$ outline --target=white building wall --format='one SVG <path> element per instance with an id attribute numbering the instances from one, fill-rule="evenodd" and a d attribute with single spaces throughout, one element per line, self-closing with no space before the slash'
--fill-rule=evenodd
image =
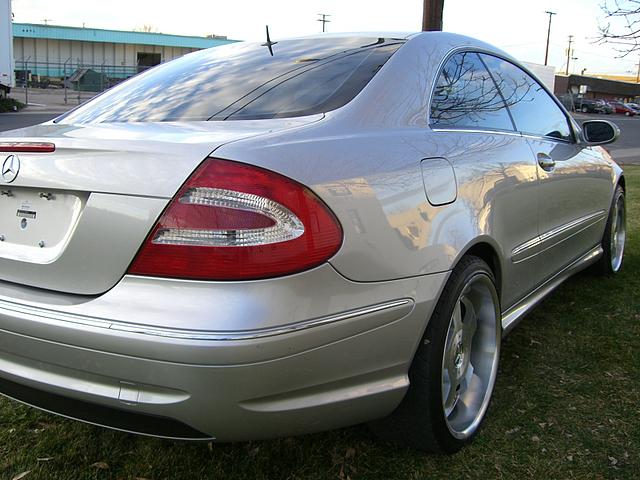
<path id="1" fill-rule="evenodd" d="M 144 45 L 105 43 L 47 39 L 36 39 L 20 37 L 14 39 L 14 56 L 16 63 L 16 69 L 23 69 L 25 60 L 29 59 L 29 70 L 36 74 L 55 76 L 62 76 L 63 65 L 67 62 L 67 73 L 74 70 L 78 64 L 99 67 L 103 65 L 110 67 L 114 66 L 119 67 L 123 71 L 122 67 L 135 67 L 137 63 L 137 53 L 160 53 L 162 62 L 169 61 L 196 50 L 191 48 L 171 47 Z M 49 68 L 45 67 L 48 62 Z"/>

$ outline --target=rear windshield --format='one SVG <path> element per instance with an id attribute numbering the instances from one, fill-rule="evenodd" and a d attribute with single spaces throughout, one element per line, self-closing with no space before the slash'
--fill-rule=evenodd
<path id="1" fill-rule="evenodd" d="M 271 45 L 271 51 L 265 43 L 237 43 L 196 52 L 146 71 L 115 87 L 60 119 L 59 123 L 142 122 L 225 120 L 240 120 L 303 116 L 330 111 L 346 104 L 358 94 L 390 57 L 402 44 L 403 40 L 378 38 L 328 38 L 281 41 Z"/>

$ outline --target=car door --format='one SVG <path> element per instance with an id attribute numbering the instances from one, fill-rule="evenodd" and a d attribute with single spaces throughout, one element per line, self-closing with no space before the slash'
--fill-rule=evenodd
<path id="1" fill-rule="evenodd" d="M 541 282 L 552 276 L 591 249 L 600 241 L 604 228 L 611 189 L 611 178 L 609 172 L 597 153 L 576 142 L 575 134 L 567 115 L 543 86 L 518 66 L 497 57 L 483 54 L 482 57 L 491 72 L 503 95 L 518 131 L 526 138 L 537 166 L 537 173 L 539 181 L 538 240 L 527 244 L 526 248 L 537 258 L 536 266 Z"/>
<path id="2" fill-rule="evenodd" d="M 453 166 L 458 187 L 456 205 L 458 214 L 474 216 L 470 221 L 477 224 L 496 241 L 502 250 L 502 308 L 507 309 L 533 289 L 537 281 L 532 260 L 524 257 L 512 262 L 512 253 L 516 247 L 537 236 L 537 223 L 538 201 L 536 165 L 532 158 L 527 141 L 516 131 L 505 104 L 492 79 L 477 53 L 465 51 L 453 54 L 445 63 L 436 81 L 431 103 L 430 126 L 437 136 L 438 149 L 433 151 L 441 159 L 437 162 L 427 159 L 422 162 L 426 185 L 434 165 L 443 165 L 442 157 Z"/>

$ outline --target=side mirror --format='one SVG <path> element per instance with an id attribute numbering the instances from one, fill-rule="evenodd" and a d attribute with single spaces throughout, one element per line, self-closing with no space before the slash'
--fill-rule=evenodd
<path id="1" fill-rule="evenodd" d="M 614 123 L 604 120 L 585 120 L 582 125 L 582 136 L 585 143 L 589 145 L 602 145 L 614 142 L 620 136 L 620 130 Z"/>

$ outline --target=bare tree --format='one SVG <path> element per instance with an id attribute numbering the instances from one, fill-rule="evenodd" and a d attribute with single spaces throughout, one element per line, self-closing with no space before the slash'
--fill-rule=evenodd
<path id="1" fill-rule="evenodd" d="M 432 120 L 454 126 L 467 122 L 476 123 L 482 123 L 486 117 L 501 112 L 506 113 L 507 107 L 514 107 L 520 103 L 531 102 L 532 92 L 536 87 L 532 80 L 523 74 L 518 77 L 508 77 L 498 70 L 493 73 L 493 79 L 489 74 L 475 53 L 469 54 L 465 52 L 452 57 L 444 68 L 434 92 L 434 103 L 436 107 L 432 107 L 431 116 Z"/>
<path id="2" fill-rule="evenodd" d="M 616 46 L 616 50 L 624 57 L 630 53 L 640 49 L 640 0 L 605 0 L 601 6 L 605 15 L 606 23 L 599 26 L 600 35 L 599 42 L 612 44 Z"/>
<path id="3" fill-rule="evenodd" d="M 142 32 L 152 33 L 156 33 L 159 31 L 157 27 L 147 24 L 142 25 L 144 26 L 134 28 L 133 31 Z"/>

